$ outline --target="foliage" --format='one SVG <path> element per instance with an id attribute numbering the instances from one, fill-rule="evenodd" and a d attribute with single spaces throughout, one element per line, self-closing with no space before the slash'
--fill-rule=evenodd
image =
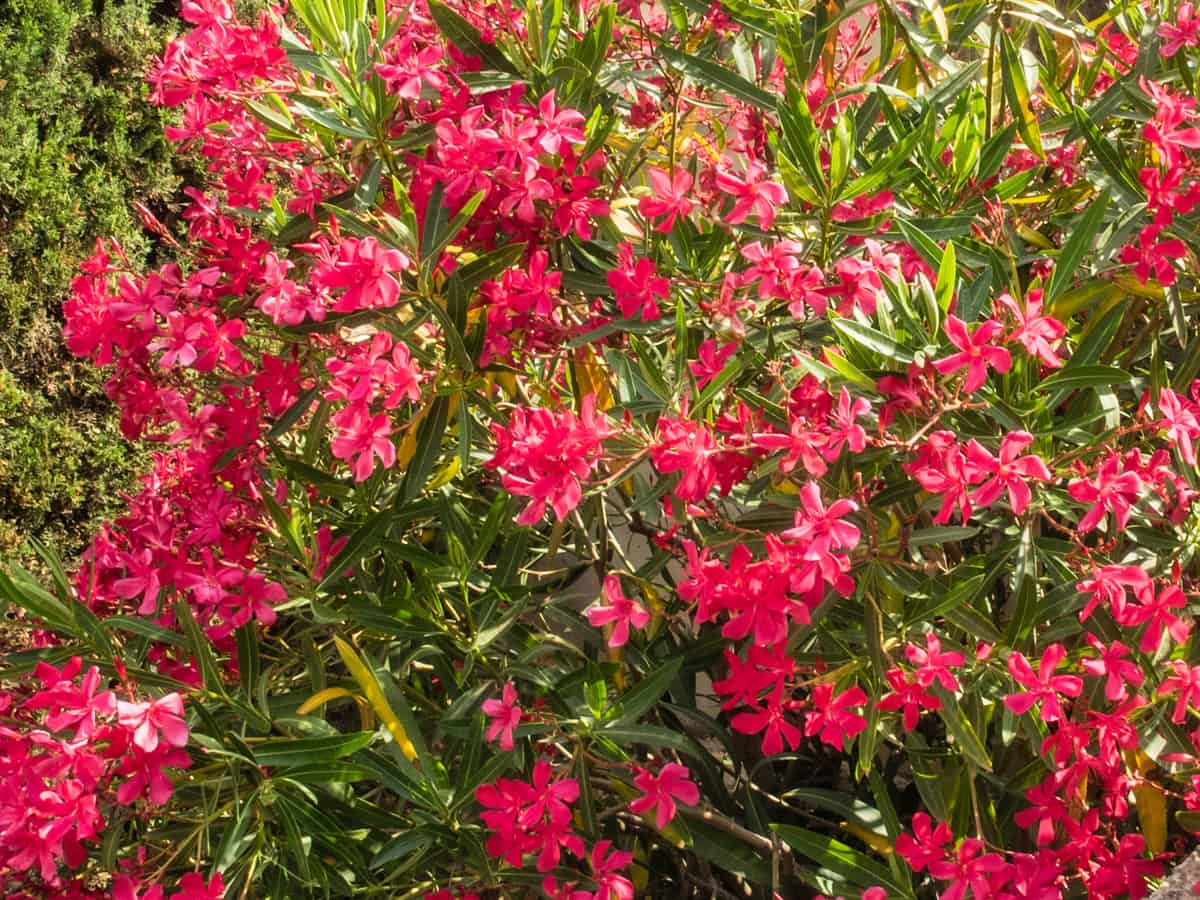
<path id="1" fill-rule="evenodd" d="M 98 373 L 74 361 L 62 350 L 60 306 L 80 257 L 90 252 L 97 237 L 117 239 L 134 259 L 142 259 L 151 248 L 131 206 L 134 200 L 159 205 L 173 196 L 180 178 L 163 133 L 163 114 L 145 100 L 144 70 L 175 27 L 156 18 L 150 0 L 104 3 L 87 0 L 13 0 L 0 9 L 0 263 L 0 548 L 15 553 L 30 534 L 74 555 L 98 525 L 119 510 L 119 492 L 129 488 L 138 456 L 120 437 Z"/>
<path id="2" fill-rule="evenodd" d="M 16 570 L 0 591 L 27 614 L 37 648 L 7 656 L 3 773 L 37 747 L 49 762 L 9 780 L 0 801 L 28 812 L 0 835 L 9 894 L 54 897 L 558 897 L 603 900 L 648 896 L 1142 897 L 1200 826 L 1200 666 L 1193 637 L 1200 348 L 1195 332 L 1199 26 L 1190 4 L 1115 7 L 1094 23 L 1039 2 L 786 7 L 736 3 L 467 3 L 307 0 L 240 22 L 222 0 L 185 3 L 188 29 L 150 74 L 155 102 L 181 110 L 167 136 L 209 163 L 172 263 L 147 272 L 109 244 L 85 261 L 65 309 L 67 346 L 107 370 L 126 434 L 161 444 L 140 491 L 69 573 L 47 553 L 51 589 Z M 110 763 L 103 776 L 70 779 L 61 743 L 76 734 Z M 79 670 L 59 670 L 78 656 L 133 696 L 116 707 Z"/>

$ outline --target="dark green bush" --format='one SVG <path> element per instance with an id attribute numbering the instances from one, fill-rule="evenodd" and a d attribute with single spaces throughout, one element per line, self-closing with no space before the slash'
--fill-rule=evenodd
<path id="1" fill-rule="evenodd" d="M 184 175 L 168 155 L 161 114 L 146 101 L 145 70 L 174 27 L 173 4 L 138 0 L 10 0 L 0 4 L 0 555 L 15 553 L 27 536 L 38 536 L 69 556 L 79 549 L 98 520 L 112 512 L 137 463 L 117 433 L 115 416 L 102 390 L 102 378 L 71 361 L 62 344 L 59 307 L 78 262 L 99 235 L 116 237 L 134 259 L 154 252 L 131 204 L 136 200 L 164 213 Z"/>

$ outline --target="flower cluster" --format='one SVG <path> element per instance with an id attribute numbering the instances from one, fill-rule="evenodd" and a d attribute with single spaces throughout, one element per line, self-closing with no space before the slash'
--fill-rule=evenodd
<path id="1" fill-rule="evenodd" d="M 28 873 L 36 873 L 42 884 L 51 889 L 70 891 L 71 872 L 80 868 L 88 856 L 87 845 L 99 844 L 107 819 L 117 807 L 162 807 L 174 790 L 167 770 L 189 768 L 192 759 L 184 749 L 189 737 L 181 696 L 174 693 L 147 700 L 121 699 L 111 690 L 101 690 L 101 674 L 95 666 L 84 672 L 81 658 L 75 656 L 60 669 L 40 662 L 30 680 L 15 691 L 0 693 L 0 855 L 0 885 L 24 884 Z"/>

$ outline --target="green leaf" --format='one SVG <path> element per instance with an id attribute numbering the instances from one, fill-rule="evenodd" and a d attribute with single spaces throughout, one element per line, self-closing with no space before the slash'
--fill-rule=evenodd
<path id="1" fill-rule="evenodd" d="M 370 861 L 369 868 L 376 869 L 388 866 L 394 869 L 407 858 L 414 855 L 418 856 L 436 840 L 436 836 L 425 831 L 415 829 L 401 834 L 384 845 Z"/>
<path id="2" fill-rule="evenodd" d="M 1037 387 L 1039 395 L 1051 389 L 1066 391 L 1083 387 L 1112 386 L 1128 383 L 1132 377 L 1129 372 L 1115 367 L 1096 365 L 1087 366 L 1065 367 L 1041 382 Z"/>
<path id="3" fill-rule="evenodd" d="M 854 888 L 856 893 L 860 893 L 868 888 L 878 886 L 884 887 L 890 896 L 910 896 L 903 886 L 896 883 L 888 869 L 851 847 L 829 836 L 795 826 L 772 823 L 770 828 L 783 839 L 794 852 L 816 863 L 842 883 Z"/>
<path id="4" fill-rule="evenodd" d="M 441 184 L 439 181 L 431 192 L 425 218 L 425 225 L 421 243 L 421 268 L 423 277 L 429 278 L 442 253 L 462 230 L 476 211 L 488 192 L 486 188 L 479 191 L 467 200 L 453 218 L 447 224 Z"/>
<path id="5" fill-rule="evenodd" d="M 952 241 L 948 241 L 942 255 L 937 277 L 935 296 L 938 305 L 942 312 L 948 314 L 954 297 L 958 273 L 955 249 Z"/>
<path id="6" fill-rule="evenodd" d="M 174 603 L 175 618 L 188 641 L 189 649 L 197 663 L 204 687 L 209 691 L 219 696 L 226 696 L 224 682 L 210 641 L 198 624 L 187 601 L 183 598 L 178 598 Z"/>
<path id="7" fill-rule="evenodd" d="M 1075 273 L 1103 224 L 1109 201 L 1109 190 L 1104 190 L 1095 198 L 1082 216 L 1071 226 L 1070 235 L 1059 253 L 1049 282 L 1045 291 L 1044 302 L 1050 305 L 1071 283 Z"/>
<path id="8" fill-rule="evenodd" d="M 597 730 L 595 734 L 606 738 L 618 746 L 628 748 L 638 745 L 673 749 L 698 758 L 702 758 L 703 752 L 690 737 L 666 728 L 648 725 L 613 724 Z"/>
<path id="9" fill-rule="evenodd" d="M 431 411 L 427 418 L 421 423 L 415 452 L 407 467 L 397 500 L 397 508 L 417 497 L 423 490 L 441 454 L 441 442 L 447 427 L 452 403 L 456 399 L 448 395 L 442 395 L 434 399 Z"/>
<path id="10" fill-rule="evenodd" d="M 1018 132 L 1028 148 L 1041 159 L 1045 159 L 1037 116 L 1030 103 L 1030 93 L 1025 77 L 1024 68 L 1017 49 L 1007 31 L 999 30 L 999 36 L 1001 53 L 1002 75 L 1005 93 L 1009 101 L 1017 127 Z"/>
<path id="11" fill-rule="evenodd" d="M 824 173 L 820 163 L 820 137 L 812 119 L 805 94 L 789 83 L 785 97 L 779 99 L 776 112 L 780 122 L 780 130 L 785 157 L 798 166 L 802 175 L 806 178 L 811 189 L 824 197 L 828 190 Z"/>
<path id="12" fill-rule="evenodd" d="M 430 15 L 441 31 L 452 44 L 465 53 L 479 58 L 487 68 L 514 74 L 520 74 L 504 54 L 493 44 L 484 41 L 480 33 L 470 22 L 438 0 L 429 0 L 428 5 Z"/>
<path id="13" fill-rule="evenodd" d="M 851 341 L 887 359 L 906 364 L 913 361 L 912 354 L 898 343 L 884 334 L 853 319 L 835 318 L 830 321 L 835 330 Z"/>
<path id="14" fill-rule="evenodd" d="M 682 656 L 669 661 L 638 681 L 632 688 L 623 695 L 620 702 L 621 714 L 617 721 L 618 725 L 632 724 L 655 705 L 678 676 L 683 664 Z"/>
<path id="15" fill-rule="evenodd" d="M 355 566 L 370 552 L 376 548 L 381 539 L 382 532 L 393 516 L 393 509 L 384 509 L 373 513 L 350 537 L 329 565 L 323 578 L 316 588 L 315 593 L 320 593 L 342 577 L 342 573 L 347 569 Z"/>
<path id="16" fill-rule="evenodd" d="M 1072 112 L 1076 124 L 1083 134 L 1089 147 L 1108 175 L 1114 179 L 1116 185 L 1124 189 L 1129 199 L 1142 200 L 1145 196 L 1144 191 L 1131 170 L 1126 157 L 1122 156 L 1104 136 L 1087 112 L 1080 107 L 1073 107 Z"/>
<path id="17" fill-rule="evenodd" d="M 373 732 L 355 732 L 325 737 L 269 740 L 252 745 L 255 762 L 261 765 L 281 767 L 325 763 L 340 759 L 368 746 L 375 736 Z"/>
<path id="18" fill-rule="evenodd" d="M 771 111 L 775 110 L 775 97 L 741 76 L 713 61 L 683 53 L 668 46 L 660 45 L 662 56 L 673 66 L 703 85 L 734 97 L 761 109 Z"/>
<path id="19" fill-rule="evenodd" d="M 934 692 L 942 700 L 942 709 L 938 712 L 949 732 L 965 757 L 981 769 L 990 772 L 992 768 L 992 763 L 985 747 L 974 727 L 964 714 L 955 695 L 937 685 L 933 685 Z"/>
<path id="20" fill-rule="evenodd" d="M 79 637 L 80 633 L 77 621 L 68 606 L 40 586 L 24 571 L 14 567 L 14 576 L 0 571 L 0 599 L 6 604 L 10 603 L 28 612 L 54 630 L 64 635 Z"/>

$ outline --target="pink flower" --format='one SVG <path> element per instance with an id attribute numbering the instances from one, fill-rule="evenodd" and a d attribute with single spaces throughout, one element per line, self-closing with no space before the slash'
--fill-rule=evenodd
<path id="1" fill-rule="evenodd" d="M 1093 530 L 1108 512 L 1112 512 L 1117 530 L 1123 530 L 1126 526 L 1134 504 L 1141 498 L 1142 481 L 1135 471 L 1118 472 L 1121 460 L 1116 454 L 1110 454 L 1101 464 L 1095 479 L 1078 479 L 1068 484 L 1068 494 L 1078 502 L 1094 504 L 1077 525 L 1080 534 Z"/>
<path id="2" fill-rule="evenodd" d="M 1182 458 L 1189 466 L 1196 466 L 1197 460 L 1193 440 L 1200 437 L 1200 421 L 1197 417 L 1196 406 L 1170 389 L 1163 387 L 1160 392 L 1157 404 L 1162 417 L 1154 423 L 1157 428 L 1165 430 L 1171 445 L 1178 447 Z"/>
<path id="3" fill-rule="evenodd" d="M 590 861 L 596 889 L 593 900 L 633 900 L 635 895 L 634 884 L 618 872 L 632 861 L 633 855 L 628 852 L 613 850 L 609 853 L 612 842 L 608 840 L 602 840 L 595 844 L 590 855 Z"/>
<path id="4" fill-rule="evenodd" d="M 747 220 L 751 214 L 757 215 L 761 229 L 770 230 L 773 224 L 776 208 L 787 201 L 787 193 L 782 184 L 768 180 L 766 167 L 759 161 L 750 161 L 744 177 L 739 177 L 723 166 L 718 169 L 715 180 L 716 188 L 735 197 L 735 205 L 725 219 L 728 224 L 739 224 Z"/>
<path id="5" fill-rule="evenodd" d="M 916 728 L 922 710 L 938 710 L 943 706 L 939 698 L 929 693 L 914 680 L 910 682 L 900 668 L 891 668 L 884 674 L 892 690 L 877 702 L 876 708 L 885 711 L 902 711 L 902 720 L 905 730 L 910 731 Z"/>
<path id="6" fill-rule="evenodd" d="M 1055 346 L 1060 343 L 1065 334 L 1065 327 L 1057 319 L 1042 314 L 1042 291 L 1036 289 L 1028 292 L 1025 298 L 1025 306 L 1023 311 L 1008 293 L 1001 294 L 996 300 L 1008 309 L 1017 327 L 1005 338 L 1006 342 L 1020 344 L 1030 356 L 1038 358 L 1049 368 L 1058 369 L 1064 363 L 1055 353 Z"/>
<path id="7" fill-rule="evenodd" d="M 689 768 L 675 763 L 665 763 L 656 775 L 648 770 L 638 768 L 633 784 L 645 794 L 631 802 L 628 809 L 639 816 L 656 807 L 655 825 L 661 831 L 674 818 L 676 811 L 676 800 L 688 806 L 695 806 L 700 800 L 699 788 L 690 780 Z"/>
<path id="8" fill-rule="evenodd" d="M 172 746 L 181 747 L 187 744 L 189 731 L 183 716 L 183 703 L 179 693 L 170 693 L 154 701 L 138 702 L 117 701 L 118 722 L 124 727 L 132 730 L 132 741 L 149 754 L 158 747 L 160 734 Z"/>
<path id="9" fill-rule="evenodd" d="M 587 611 L 588 622 L 597 627 L 616 622 L 607 645 L 614 648 L 622 646 L 628 641 L 630 626 L 639 629 L 643 628 L 650 622 L 650 614 L 640 603 L 624 595 L 618 575 L 610 574 L 604 579 L 603 594 L 607 603 L 594 606 Z"/>
<path id="10" fill-rule="evenodd" d="M 906 833 L 898 836 L 895 845 L 896 853 L 904 859 L 914 871 L 919 873 L 932 863 L 942 860 L 945 855 L 944 845 L 954 839 L 948 823 L 940 822 L 933 828 L 930 816 L 922 811 L 913 815 L 912 826 L 912 836 Z"/>
<path id="11" fill-rule="evenodd" d="M 331 441 L 331 449 L 334 456 L 352 464 L 352 470 L 356 481 L 364 481 L 370 477 L 374 469 L 374 457 L 378 458 L 384 468 L 392 467 L 396 458 L 395 447 L 390 436 L 392 432 L 390 420 L 384 412 L 372 416 L 368 408 L 363 406 L 350 406 L 331 417 L 331 422 L 337 429 Z"/>
<path id="12" fill-rule="evenodd" d="M 666 217 L 654 230 L 665 233 L 670 232 L 678 216 L 688 216 L 695 204 L 688 198 L 693 182 L 692 176 L 684 167 L 677 168 L 673 177 L 667 171 L 649 166 L 647 173 L 653 192 L 652 196 L 642 196 L 639 201 L 639 210 L 643 216 L 649 218 Z"/>
<path id="13" fill-rule="evenodd" d="M 682 500 L 697 501 L 704 499 L 717 479 L 713 459 L 718 452 L 713 434 L 703 423 L 681 417 L 674 417 L 663 415 L 658 418 L 658 440 L 650 449 L 650 458 L 655 468 L 661 473 L 682 472 L 681 478 L 674 491 L 675 496 Z"/>
<path id="14" fill-rule="evenodd" d="M 723 369 L 726 362 L 736 351 L 738 346 L 736 342 L 730 342 L 722 345 L 714 338 L 709 338 L 702 342 L 697 350 L 697 359 L 689 363 L 689 369 L 696 381 L 696 387 L 701 390 Z"/>
<path id="15" fill-rule="evenodd" d="M 1174 22 L 1165 22 L 1159 26 L 1158 33 L 1162 41 L 1160 52 L 1164 58 L 1171 58 L 1183 48 L 1200 46 L 1200 17 L 1196 16 L 1193 3 L 1187 0 L 1176 5 Z"/>
<path id="16" fill-rule="evenodd" d="M 1126 659 L 1131 649 L 1116 639 L 1108 646 L 1094 635 L 1088 634 L 1087 639 L 1092 648 L 1100 655 L 1096 658 L 1086 658 L 1081 661 L 1081 666 L 1085 672 L 1094 677 L 1106 677 L 1105 696 L 1109 701 L 1118 702 L 1125 699 L 1127 695 L 1126 683 L 1137 689 L 1143 683 L 1144 675 L 1139 666 L 1131 660 Z"/>
<path id="17" fill-rule="evenodd" d="M 988 506 L 994 502 L 1006 490 L 1014 514 L 1019 516 L 1024 514 L 1033 496 L 1027 480 L 1050 481 L 1051 474 L 1043 460 L 1035 455 L 1018 456 L 1034 441 L 1033 435 L 1023 431 L 1016 431 L 1005 434 L 1001 441 L 998 459 L 973 439 L 966 445 L 965 452 L 968 461 L 978 473 L 993 476 L 973 492 L 972 501 L 981 506 Z"/>
<path id="18" fill-rule="evenodd" d="M 1046 722 L 1055 722 L 1065 717 L 1058 696 L 1077 697 L 1082 693 L 1083 681 L 1076 675 L 1054 675 L 1054 671 L 1066 658 L 1067 652 L 1063 644 L 1055 643 L 1047 647 L 1043 654 L 1036 674 L 1022 653 L 1015 651 L 1011 653 L 1008 660 L 1008 671 L 1019 685 L 1026 688 L 1026 692 L 1007 695 L 1004 699 L 1005 706 L 1015 714 L 1022 715 L 1040 702 L 1042 719 Z"/>
<path id="19" fill-rule="evenodd" d="M 587 137 L 579 126 L 585 124 L 585 118 L 579 111 L 571 109 L 557 109 L 555 91 L 553 89 L 540 99 L 538 106 L 541 126 L 544 130 L 538 141 L 539 146 L 549 154 L 563 155 L 562 151 L 571 145 L 584 143 Z"/>
<path id="20" fill-rule="evenodd" d="M 805 736 L 817 736 L 826 743 L 840 750 L 844 748 L 845 741 L 854 737 L 868 726 L 867 720 L 850 709 L 866 705 L 868 698 L 862 688 L 856 685 L 834 697 L 834 684 L 825 683 L 814 686 L 811 701 L 814 710 L 806 714 Z"/>
<path id="21" fill-rule="evenodd" d="M 958 682 L 950 671 L 950 667 L 961 667 L 964 663 L 964 654 L 954 651 L 942 652 L 939 638 L 931 632 L 926 635 L 926 647 L 922 648 L 912 642 L 906 645 L 905 653 L 910 663 L 916 667 L 916 681 L 922 687 L 928 687 L 937 682 L 947 692 L 955 692 L 960 689 Z"/>
<path id="22" fill-rule="evenodd" d="M 1169 664 L 1173 674 L 1163 680 L 1158 690 L 1159 696 L 1178 695 L 1172 715 L 1172 722 L 1183 723 L 1187 716 L 1189 705 L 1200 707 L 1200 666 L 1189 666 L 1185 660 L 1172 660 Z"/>
<path id="23" fill-rule="evenodd" d="M 964 388 L 967 393 L 972 393 L 980 388 L 986 380 L 989 367 L 1001 373 L 1009 372 L 1012 363 L 1010 353 L 1001 347 L 992 346 L 992 341 L 1003 332 L 1003 326 L 995 320 L 989 320 L 981 324 L 973 334 L 968 333 L 966 324 L 955 316 L 949 315 L 944 325 L 945 332 L 950 341 L 960 352 L 933 362 L 934 367 L 943 375 L 952 373 L 964 368 L 969 368 Z"/>
<path id="24" fill-rule="evenodd" d="M 800 729 L 786 720 L 784 716 L 787 705 L 783 704 L 781 688 L 777 688 L 766 699 L 764 709 L 751 704 L 750 711 L 737 713 L 730 721 L 730 726 L 736 731 L 743 734 L 756 734 L 763 731 L 762 752 L 768 756 L 781 753 L 785 740 L 788 747 L 793 750 L 798 747 L 802 736 Z"/>
<path id="25" fill-rule="evenodd" d="M 411 268 L 411 261 L 399 249 L 383 249 L 374 238 L 344 238 L 338 246 L 338 258 L 329 266 L 317 266 L 311 276 L 314 283 L 330 290 L 345 289 L 333 307 L 334 312 L 350 312 L 361 309 L 384 308 L 394 306 L 399 299 L 400 285 L 394 274 Z"/>
<path id="26" fill-rule="evenodd" d="M 531 498 L 517 520 L 518 524 L 531 525 L 540 520 L 548 504 L 561 522 L 582 500 L 581 480 L 588 479 L 604 455 L 603 441 L 612 433 L 604 417 L 596 413 L 594 395 L 583 399 L 580 416 L 565 408 L 555 412 L 542 408 L 515 408 L 511 414 L 507 427 L 497 424 L 491 425 L 498 445 L 496 451 L 484 467 L 500 471 L 503 487 L 512 494 Z"/>
<path id="27" fill-rule="evenodd" d="M 499 738 L 499 744 L 502 751 L 508 752 L 514 750 L 514 731 L 521 721 L 522 711 L 517 703 L 518 695 L 512 682 L 508 682 L 503 686 L 501 699 L 490 698 L 482 703 L 482 711 L 491 718 L 485 737 L 489 742 Z"/>
<path id="28" fill-rule="evenodd" d="M 202 875 L 196 872 L 190 872 L 181 877 L 179 884 L 180 891 L 172 895 L 170 900 L 224 900 L 224 883 L 220 873 L 214 875 L 211 880 L 206 883 Z"/>
<path id="29" fill-rule="evenodd" d="M 1177 274 L 1171 260 L 1183 259 L 1187 253 L 1187 247 L 1183 241 L 1176 238 L 1157 240 L 1163 226 L 1152 224 L 1141 229 L 1137 241 L 1123 246 L 1119 256 L 1120 262 L 1132 266 L 1133 273 L 1141 283 L 1145 284 L 1152 280 L 1165 287 L 1174 284 Z"/>
<path id="30" fill-rule="evenodd" d="M 669 295 L 669 280 L 658 275 L 654 262 L 641 256 L 635 259 L 632 245 L 622 242 L 618 247 L 618 268 L 607 271 L 606 279 L 613 292 L 623 317 L 632 318 L 640 312 L 642 319 L 648 321 L 659 318 L 660 312 L 655 298 L 666 300 Z"/>
<path id="31" fill-rule="evenodd" d="M 985 846 L 982 840 L 967 837 L 959 845 L 953 858 L 930 862 L 929 870 L 932 877 L 951 881 L 951 885 L 939 895 L 944 900 L 961 900 L 969 889 L 973 898 L 992 897 L 988 877 L 1004 870 L 1007 864 L 999 853 L 981 853 Z"/>

